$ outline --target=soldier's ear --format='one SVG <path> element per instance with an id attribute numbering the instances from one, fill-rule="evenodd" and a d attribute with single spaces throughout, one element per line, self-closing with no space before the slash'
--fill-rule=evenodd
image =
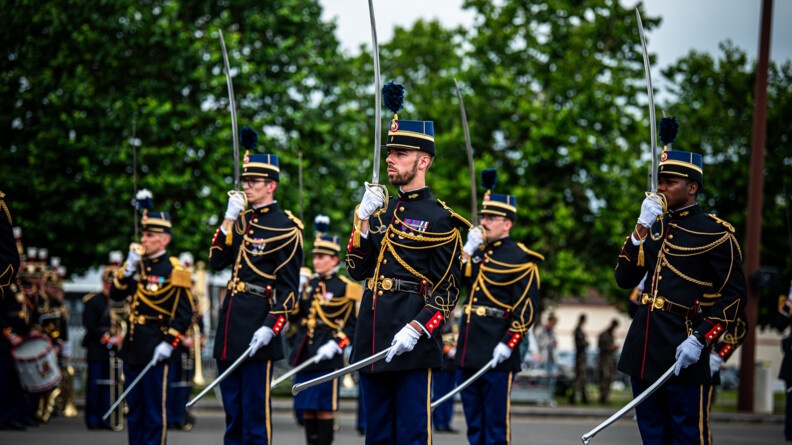
<path id="1" fill-rule="evenodd" d="M 699 186 L 698 182 L 694 181 L 688 181 L 688 192 L 690 195 L 694 195 L 698 194 Z"/>

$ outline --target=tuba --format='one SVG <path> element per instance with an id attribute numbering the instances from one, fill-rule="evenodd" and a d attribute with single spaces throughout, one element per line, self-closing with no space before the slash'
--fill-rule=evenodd
<path id="1" fill-rule="evenodd" d="M 124 391 L 123 361 L 118 355 L 118 350 L 122 347 L 113 345 L 110 349 L 109 354 L 109 389 L 110 397 L 109 401 L 111 406 L 115 403 Z M 125 301 L 120 305 L 112 304 L 109 311 L 111 322 L 109 334 L 112 336 L 125 337 L 127 332 L 127 306 Z M 124 427 L 124 419 L 125 407 L 113 411 L 108 419 L 110 426 L 113 431 L 121 431 Z"/>

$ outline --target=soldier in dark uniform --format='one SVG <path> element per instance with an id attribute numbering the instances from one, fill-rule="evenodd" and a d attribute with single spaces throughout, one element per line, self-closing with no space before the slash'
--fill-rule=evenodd
<path id="1" fill-rule="evenodd" d="M 141 245 L 132 243 L 125 262 L 116 275 L 109 296 L 116 301 L 123 301 L 131 295 L 129 328 L 122 348 L 125 382 L 132 383 L 149 363 L 153 365 L 126 397 L 128 412 L 126 417 L 130 444 L 160 444 L 165 442 L 167 437 L 167 422 L 165 409 L 168 360 L 174 349 L 182 342 L 193 315 L 190 272 L 183 268 L 176 258 L 168 256 L 166 249 L 171 239 L 172 230 L 170 216 L 165 212 L 150 212 L 143 206 Z M 150 194 L 146 197 L 142 189 L 137 196 L 139 202 L 150 201 Z"/>
<path id="2" fill-rule="evenodd" d="M 269 154 L 245 154 L 242 178 L 244 194 L 232 193 L 229 199 L 224 221 L 213 238 L 209 260 L 210 266 L 217 271 L 233 265 L 232 278 L 228 285 L 228 290 L 221 304 L 213 354 L 221 374 L 250 347 L 249 358 L 225 378 L 220 384 L 226 418 L 225 444 L 267 444 L 272 442 L 270 387 L 273 361 L 284 358 L 282 342 L 278 336 L 287 321 L 287 316 L 298 299 L 299 273 L 303 257 L 302 222 L 288 211 L 281 210 L 273 196 L 279 185 L 279 167 L 277 155 Z M 255 131 L 243 126 L 241 139 L 248 150 L 255 147 Z M 246 200 L 251 209 L 244 210 Z"/>
<path id="3" fill-rule="evenodd" d="M 519 346 L 534 321 L 535 309 L 539 304 L 539 290 L 540 280 L 537 262 L 545 258 L 511 239 L 510 232 L 516 220 L 516 196 L 492 193 L 497 175 L 493 169 L 482 171 L 482 182 L 487 191 L 483 199 L 481 214 L 481 227 L 470 229 L 464 246 L 465 260 L 463 280 L 470 290 L 461 320 L 456 357 L 458 385 L 489 364 L 492 369 L 484 374 L 460 393 L 467 424 L 467 437 L 470 444 L 475 445 L 510 443 L 510 394 L 514 373 L 521 369 Z"/>
<path id="4" fill-rule="evenodd" d="M 312 252 L 315 275 L 308 283 L 299 301 L 297 314 L 291 320 L 300 327 L 290 358 L 291 365 L 295 366 L 318 357 L 319 362 L 297 373 L 295 383 L 305 382 L 343 367 L 344 362 L 343 349 L 349 344 L 354 335 L 356 315 L 356 302 L 360 300 L 362 293 L 362 286 L 338 273 L 340 246 L 337 236 L 326 235 L 330 218 L 320 215 L 315 220 L 316 238 Z M 339 380 L 335 379 L 307 389 L 297 394 L 294 399 L 294 408 L 303 412 L 307 445 L 328 445 L 333 442 L 334 430 L 334 412 L 338 407 Z"/>
<path id="5" fill-rule="evenodd" d="M 784 437 L 787 442 L 792 442 L 792 394 L 790 393 L 792 386 L 792 334 L 788 333 L 781 342 L 783 357 L 778 377 L 785 382 L 785 394 L 786 398 L 785 413 Z M 786 331 L 789 326 L 792 325 L 792 282 L 788 296 L 781 296 L 779 299 L 779 308 L 774 321 L 775 328 L 781 332 Z"/>
<path id="6" fill-rule="evenodd" d="M 624 343 L 617 369 L 631 376 L 634 395 L 640 394 L 673 365 L 675 376 L 635 408 L 642 441 L 649 444 L 680 443 L 711 443 L 708 409 L 712 382 L 709 356 L 712 345 L 739 320 L 739 315 L 746 305 L 746 286 L 740 250 L 731 225 L 713 215 L 705 214 L 695 200 L 703 184 L 703 164 L 700 154 L 680 151 L 664 150 L 659 166 L 659 184 L 657 193 L 649 193 L 643 203 L 637 225 L 622 247 L 615 272 L 616 284 L 625 289 L 633 289 L 648 272 L 640 303 Z"/>
<path id="7" fill-rule="evenodd" d="M 587 381 L 587 351 L 589 344 L 587 337 L 583 328 L 587 318 L 585 314 L 580 314 L 577 324 L 574 331 L 575 357 L 575 364 L 574 369 L 575 375 L 569 397 L 570 404 L 576 404 L 576 395 L 580 393 L 582 403 L 587 404 L 588 400 L 586 389 Z"/>
<path id="8" fill-rule="evenodd" d="M 429 121 L 406 121 L 394 116 L 388 132 L 386 161 L 389 182 L 399 188 L 398 194 L 386 203 L 380 190 L 368 188 L 355 212 L 355 225 L 346 260 L 349 274 L 355 280 L 368 280 L 359 311 L 351 358 L 352 362 L 360 361 L 393 345 L 385 359 L 360 369 L 360 381 L 366 412 L 366 443 L 429 443 L 431 439 L 430 386 L 433 368 L 442 366 L 441 328 L 455 307 L 459 291 L 461 240 L 460 229 L 469 227 L 469 223 L 441 201 L 435 199 L 426 183 L 426 174 L 435 156 L 433 123 Z"/>
<path id="9" fill-rule="evenodd" d="M 27 293 L 31 293 L 36 289 L 25 272 L 27 268 L 23 265 L 19 275 L 17 283 L 13 283 L 7 288 L 8 293 L 4 299 L 0 300 L 0 331 L 2 335 L 0 339 L 0 430 L 25 430 L 27 426 L 33 425 L 35 421 L 29 416 L 28 401 L 22 387 L 12 354 L 12 349 L 30 335 L 32 322 L 35 315 L 35 307 L 22 289 L 27 289 Z"/>
<path id="10" fill-rule="evenodd" d="M 110 422 L 102 420 L 102 416 L 110 407 L 110 389 L 109 385 L 111 362 L 111 353 L 115 356 L 123 342 L 123 333 L 114 329 L 111 317 L 111 309 L 110 291 L 113 281 L 123 257 L 121 251 L 115 251 L 110 253 L 110 264 L 104 267 L 101 277 L 103 290 L 99 293 L 91 292 L 83 297 L 83 303 L 82 324 L 85 330 L 82 345 L 86 350 L 87 372 L 85 396 L 85 426 L 90 430 L 110 429 Z M 115 375 L 116 380 L 120 380 L 121 375 Z"/>
<path id="11" fill-rule="evenodd" d="M 13 222 L 10 211 L 6 202 L 4 193 L 0 190 L 0 301 L 4 298 L 6 291 L 13 283 L 20 265 L 20 260 L 13 229 Z"/>
<path id="12" fill-rule="evenodd" d="M 616 371 L 615 353 L 618 348 L 615 342 L 614 333 L 619 324 L 618 320 L 613 319 L 610 324 L 598 337 L 598 367 L 600 392 L 599 399 L 599 404 L 607 404 L 609 396 L 611 384 L 614 378 Z"/>

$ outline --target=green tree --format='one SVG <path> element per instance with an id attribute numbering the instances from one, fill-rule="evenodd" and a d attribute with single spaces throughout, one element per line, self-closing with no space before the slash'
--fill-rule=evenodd
<path id="1" fill-rule="evenodd" d="M 107 250 L 126 248 L 133 234 L 133 200 L 132 127 L 136 126 L 138 186 L 153 191 L 155 209 L 169 211 L 174 223 L 173 255 L 182 250 L 205 253 L 233 182 L 230 117 L 218 32 L 223 30 L 231 61 L 240 127 L 246 123 L 260 132 L 259 150 L 279 154 L 284 178 L 279 198 L 286 207 L 298 211 L 297 150 L 306 150 L 305 167 L 319 169 L 322 159 L 344 159 L 346 131 L 333 117 L 339 105 L 333 90 L 348 77 L 334 34 L 334 24 L 321 22 L 321 8 L 316 0 L 243 1 L 226 3 L 161 0 L 134 3 L 112 0 L 96 4 L 52 1 L 43 6 L 24 1 L 3 2 L 1 16 L 12 31 L 0 37 L 7 54 L 0 63 L 1 118 L 0 161 L 3 166 L 3 188 L 13 200 L 17 222 L 23 227 L 25 245 L 47 246 L 52 254 L 62 256 L 66 266 L 77 270 L 106 261 Z M 344 162 L 323 164 L 328 170 L 321 186 L 307 192 L 315 197 L 344 186 Z M 324 203 L 309 198 L 307 202 L 315 208 Z"/>

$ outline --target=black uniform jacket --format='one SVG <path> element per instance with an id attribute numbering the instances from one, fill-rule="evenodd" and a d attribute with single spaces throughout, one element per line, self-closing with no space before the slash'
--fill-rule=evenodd
<path id="1" fill-rule="evenodd" d="M 499 342 L 503 342 L 514 351 L 534 322 L 534 312 L 539 302 L 540 279 L 537 264 L 543 257 L 507 237 L 488 244 L 474 253 L 470 260 L 470 277 L 465 266 L 463 282 L 469 289 L 469 295 L 461 318 L 455 363 L 459 368 L 479 369 L 492 359 L 493 351 Z M 520 371 L 520 353 L 513 353 L 510 358 L 493 368 L 499 371 Z"/>
<path id="2" fill-rule="evenodd" d="M 782 340 L 781 345 L 783 356 L 782 363 L 779 372 L 778 378 L 787 381 L 792 380 L 792 335 L 789 334 Z M 775 315 L 774 325 L 778 330 L 783 332 L 792 324 L 792 320 L 791 316 L 792 310 L 786 296 L 780 297 L 779 311 Z"/>
<path id="3" fill-rule="evenodd" d="M 389 364 L 382 360 L 360 370 L 364 372 L 391 371 L 413 369 L 439 368 L 442 364 L 441 327 L 457 303 L 460 283 L 461 245 L 460 229 L 471 225 L 443 203 L 433 198 L 427 187 L 416 191 L 402 192 L 390 199 L 386 211 L 380 216 L 370 218 L 370 231 L 367 238 L 360 237 L 360 248 L 350 242 L 346 259 L 348 273 L 353 279 L 362 281 L 368 279 L 359 310 L 351 361 L 359 361 L 390 347 L 395 334 L 414 319 L 424 326 L 430 337 L 423 331 L 414 349 L 395 358 Z"/>
<path id="4" fill-rule="evenodd" d="M 102 293 L 91 293 L 82 298 L 84 303 L 82 318 L 82 322 L 85 332 L 82 343 L 82 346 L 86 348 L 86 360 L 91 361 L 108 361 L 110 350 L 107 346 L 106 341 L 110 331 L 111 321 L 109 310 L 110 306 L 109 296 Z"/>
<path id="5" fill-rule="evenodd" d="M 132 294 L 128 329 L 121 352 L 124 363 L 136 366 L 145 365 L 152 360 L 154 350 L 159 343 L 165 341 L 175 347 L 181 342 L 190 323 L 193 310 L 191 291 L 191 274 L 183 268 L 176 258 L 169 258 L 166 251 L 161 254 L 154 258 L 145 257 L 138 265 L 135 273 L 129 277 L 123 277 L 126 264 L 120 267 L 111 288 L 110 297 L 116 301 L 122 301 Z"/>
<path id="6" fill-rule="evenodd" d="M 639 297 L 639 306 L 624 343 L 618 366 L 619 370 L 635 378 L 654 381 L 674 364 L 676 348 L 693 332 L 710 345 L 717 342 L 723 333 L 736 328 L 747 301 L 746 285 L 740 249 L 731 225 L 713 215 L 707 215 L 696 205 L 670 212 L 661 220 L 655 223 L 643 243 L 644 265 L 639 265 L 639 246 L 634 246 L 629 236 L 623 245 L 615 271 L 616 282 L 622 288 L 631 289 L 639 283 L 645 273 L 649 273 L 645 286 L 645 294 Z M 687 384 L 711 384 L 708 354 L 711 350 L 708 346 L 703 349 L 700 361 L 680 372 L 672 381 Z"/>
<path id="7" fill-rule="evenodd" d="M 6 292 L 10 287 L 15 277 L 20 265 L 20 260 L 12 227 L 13 221 L 9 210 L 4 200 L 5 194 L 0 190 L 0 300 L 3 299 Z"/>
<path id="8" fill-rule="evenodd" d="M 255 331 L 263 326 L 269 326 L 277 335 L 285 324 L 298 296 L 299 270 L 303 260 L 302 223 L 289 212 L 280 210 L 276 202 L 265 206 L 241 213 L 233 226 L 229 237 L 218 230 L 212 243 L 209 261 L 212 268 L 218 271 L 233 265 L 232 276 L 228 290 L 220 308 L 213 355 L 216 360 L 235 361 L 248 347 Z M 284 357 L 282 342 L 277 338 L 258 350 L 251 360 L 278 360 Z"/>
<path id="9" fill-rule="evenodd" d="M 32 323 L 36 316 L 36 307 L 24 295 L 21 290 L 17 291 L 17 285 L 13 282 L 8 289 L 8 293 L 4 299 L 0 300 L 0 330 L 3 334 L 0 340 L 0 351 L 10 351 L 12 347 L 9 339 L 14 335 L 25 337 L 29 335 Z"/>
<path id="10" fill-rule="evenodd" d="M 335 341 L 342 349 L 350 344 L 354 334 L 356 321 L 356 302 L 361 300 L 362 292 L 361 285 L 335 273 L 323 276 L 316 276 L 310 280 L 299 300 L 296 314 L 290 317 L 290 321 L 297 324 L 299 331 L 289 359 L 292 365 L 296 366 L 316 355 L 318 349 L 329 341 Z M 331 360 L 323 360 L 314 365 L 309 366 L 305 371 L 333 370 L 343 366 L 343 354 L 335 354 Z"/>

